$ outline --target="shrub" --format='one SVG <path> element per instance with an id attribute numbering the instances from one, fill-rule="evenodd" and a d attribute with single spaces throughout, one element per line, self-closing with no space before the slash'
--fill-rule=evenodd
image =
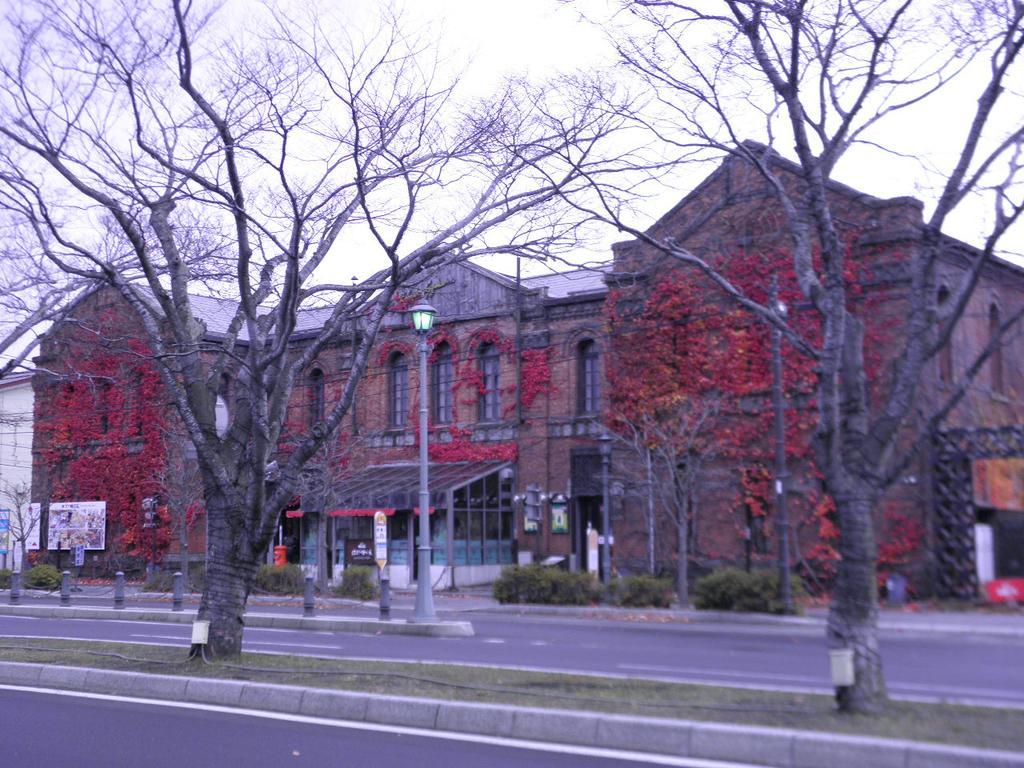
<path id="1" fill-rule="evenodd" d="M 712 573 L 697 581 L 695 588 L 697 609 L 730 610 L 745 612 L 783 613 L 783 607 L 778 595 L 779 583 L 777 571 L 761 570 L 749 572 L 734 568 L 727 568 Z M 791 579 L 791 591 L 794 598 L 804 594 L 803 585 L 795 574 Z"/>
<path id="2" fill-rule="evenodd" d="M 672 580 L 665 578 L 659 578 L 647 575 L 636 575 L 617 580 L 610 584 L 609 596 L 612 601 L 626 607 L 651 607 L 666 608 L 670 607 L 674 594 Z"/>
<path id="3" fill-rule="evenodd" d="M 378 597 L 379 591 L 373 568 L 365 566 L 349 566 L 342 572 L 342 580 L 334 588 L 334 595 L 341 597 L 346 597 L 366 601 Z"/>
<path id="4" fill-rule="evenodd" d="M 25 574 L 23 582 L 25 587 L 30 588 L 48 590 L 53 590 L 58 589 L 61 585 L 62 576 L 60 571 L 54 566 L 46 564 L 40 564 L 29 569 Z"/>
<path id="5" fill-rule="evenodd" d="M 600 595 L 600 589 L 595 579 L 588 573 L 565 571 L 533 564 L 525 566 L 512 566 L 505 569 L 493 585 L 493 595 L 500 603 L 524 603 L 570 605 L 586 605 L 596 602 Z"/>
<path id="6" fill-rule="evenodd" d="M 304 586 L 304 573 L 297 564 L 287 564 L 282 566 L 270 565 L 262 565 L 257 574 L 255 588 L 260 591 L 275 594 L 302 594 Z"/>
<path id="7" fill-rule="evenodd" d="M 0 589 L 10 589 L 11 583 L 12 571 L 7 569 L 0 569 Z"/>

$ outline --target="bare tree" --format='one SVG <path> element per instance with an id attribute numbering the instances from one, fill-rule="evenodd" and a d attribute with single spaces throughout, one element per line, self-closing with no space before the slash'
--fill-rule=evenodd
<path id="1" fill-rule="evenodd" d="M 617 417 L 614 422 L 616 436 L 638 459 L 645 477 L 646 513 L 649 567 L 654 574 L 655 541 L 659 513 L 666 518 L 676 536 L 676 590 L 680 604 L 687 605 L 689 592 L 689 557 L 691 546 L 689 534 L 694 517 L 699 493 L 699 482 L 706 465 L 716 457 L 714 430 L 721 411 L 720 400 L 709 395 L 702 397 L 693 396 L 677 399 L 670 408 L 638 413 L 632 417 Z"/>
<path id="2" fill-rule="evenodd" d="M 31 496 L 31 487 L 26 483 L 12 483 L 5 481 L 0 493 L 10 505 L 9 529 L 12 542 L 19 548 L 19 566 L 23 571 L 27 558 L 28 541 L 38 538 L 38 529 L 40 518 L 39 506 L 30 504 Z"/>
<path id="3" fill-rule="evenodd" d="M 545 89 L 514 81 L 485 103 L 461 102 L 427 36 L 406 35 L 390 17 L 362 38 L 343 24 L 312 15 L 286 20 L 264 6 L 254 6 L 243 29 L 187 0 L 158 3 L 130 0 L 105 3 L 40 1 L 26 4 L 8 22 L 0 79 L 1 205 L 48 264 L 68 274 L 111 286 L 139 315 L 166 387 L 199 460 L 207 518 L 207 582 L 198 616 L 211 622 L 209 652 L 220 657 L 240 652 L 244 608 L 258 565 L 271 540 L 280 511 L 296 491 L 304 466 L 334 434 L 351 404 L 381 323 L 397 290 L 432 266 L 499 251 L 533 256 L 577 245 L 586 216 L 566 204 L 600 178 L 628 170 L 628 158 L 604 149 L 623 120 L 605 108 L 606 88 L 598 79 L 577 78 Z M 294 380 L 355 324 L 359 332 L 349 377 L 323 416 L 286 457 L 277 450 Z M 239 302 L 223 340 L 209 341 L 189 295 L 207 284 Z M 303 308 L 326 308 L 320 330 L 300 347 L 290 344 Z M 231 377 L 234 403 L 223 435 L 215 428 L 215 404 L 224 376 Z M 354 288 L 347 276 L 370 258 L 384 268 Z M 267 466 L 279 459 L 280 477 L 268 487 Z"/>
<path id="4" fill-rule="evenodd" d="M 751 0 L 625 1 L 611 31 L 624 65 L 648 84 L 658 108 L 637 116 L 675 156 L 689 160 L 726 155 L 746 164 L 771 189 L 781 211 L 800 290 L 822 322 L 821 343 L 802 337 L 771 307 L 750 299 L 710 261 L 684 248 L 687 236 L 730 202 L 710 206 L 681 233 L 632 226 L 611 203 L 599 212 L 641 243 L 708 276 L 718 289 L 782 332 L 797 350 L 817 361 L 816 455 L 827 489 L 837 504 L 841 555 L 828 622 L 829 645 L 854 651 L 856 683 L 837 692 L 842 710 L 874 711 L 886 697 L 877 640 L 876 549 L 871 512 L 883 492 L 901 475 L 921 445 L 964 396 L 977 373 L 1022 312 L 1004 317 L 991 343 L 968 368 L 946 401 L 929 413 L 919 414 L 919 386 L 925 368 L 949 339 L 983 273 L 1022 214 L 1021 169 L 1024 152 L 1024 121 L 1020 93 L 1024 6 L 1020 0 L 989 0 L 941 5 L 911 1 L 835 0 L 820 2 Z M 887 151 L 883 131 L 897 113 L 919 106 L 964 71 L 972 77 L 978 94 L 966 132 L 948 152 L 936 201 L 907 260 L 906 320 L 882 405 L 870 408 L 865 363 L 864 324 L 844 277 L 846 251 L 836 197 L 830 193 L 835 168 L 853 146 Z M 941 230 L 964 203 L 980 196 L 992 201 L 988 224 L 953 293 L 948 313 L 936 311 L 936 267 L 949 242 Z M 774 146 L 793 147 L 796 163 L 781 162 Z"/>
<path id="5" fill-rule="evenodd" d="M 191 591 L 191 554 L 189 546 L 190 534 L 204 518 L 203 495 L 203 478 L 186 435 L 178 431 L 167 430 L 165 440 L 167 446 L 166 460 L 157 471 L 153 481 L 158 493 L 165 500 L 169 519 L 171 539 L 177 539 L 184 592 Z"/>
<path id="6" fill-rule="evenodd" d="M 359 436 L 347 433 L 325 444 L 306 464 L 297 486 L 297 494 L 302 497 L 304 507 L 320 515 L 317 529 L 317 585 L 322 594 L 326 591 L 333 564 L 327 560 L 328 524 L 334 520 L 325 514 L 334 501 L 339 483 L 350 474 L 348 467 L 351 456 L 363 444 Z"/>

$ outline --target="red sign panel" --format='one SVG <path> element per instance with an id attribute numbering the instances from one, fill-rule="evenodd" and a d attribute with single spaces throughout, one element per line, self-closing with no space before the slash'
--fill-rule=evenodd
<path id="1" fill-rule="evenodd" d="M 1024 578 L 1005 578 L 1003 579 L 995 579 L 986 583 L 985 587 L 989 601 L 995 603 L 1019 603 L 1024 602 Z"/>

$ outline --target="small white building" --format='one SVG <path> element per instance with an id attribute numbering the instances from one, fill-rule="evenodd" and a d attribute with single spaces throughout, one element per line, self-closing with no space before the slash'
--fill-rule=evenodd
<path id="1" fill-rule="evenodd" d="M 15 537 L 19 530 L 19 524 L 27 527 L 38 524 L 31 516 L 27 508 L 32 479 L 33 398 L 32 372 L 10 373 L 0 380 L 0 511 L 0 568 L 17 568 L 20 564 L 17 560 L 19 555 Z M 25 506 L 19 515 L 18 508 L 19 502 Z"/>

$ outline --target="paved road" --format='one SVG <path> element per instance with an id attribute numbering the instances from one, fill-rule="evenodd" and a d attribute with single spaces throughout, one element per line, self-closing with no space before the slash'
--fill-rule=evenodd
<path id="1" fill-rule="evenodd" d="M 359 766 L 382 767 L 404 765 L 420 768 L 448 768 L 455 766 L 518 768 L 525 765 L 558 768 L 610 768 L 651 765 L 657 758 L 628 753 L 609 757 L 609 751 L 536 744 L 527 749 L 518 742 L 466 736 L 455 738 L 408 729 L 333 724 L 311 718 L 222 711 L 218 708 L 150 704 L 130 699 L 59 694 L 0 688 L 0 721 L 3 725 L 2 763 L 10 768 L 30 768 L 36 766 L 74 766 L 78 768 L 134 768 L 231 767 L 257 768 Z M 664 761 L 660 764 L 709 768 L 711 762 L 681 760 Z"/>
<path id="2" fill-rule="evenodd" d="M 830 690 L 824 641 L 819 629 L 611 621 L 545 617 L 473 614 L 476 637 L 447 639 L 250 628 L 245 631 L 246 650 L 344 657 L 472 663 L 734 684 Z M 1019 640 L 985 639 L 939 635 L 889 636 L 882 638 L 882 651 L 890 691 L 896 695 L 983 701 L 1024 706 L 1024 642 Z M 115 640 L 187 646 L 189 626 L 148 622 L 97 620 L 38 619 L 0 616 L 0 637 L 25 636 Z"/>

